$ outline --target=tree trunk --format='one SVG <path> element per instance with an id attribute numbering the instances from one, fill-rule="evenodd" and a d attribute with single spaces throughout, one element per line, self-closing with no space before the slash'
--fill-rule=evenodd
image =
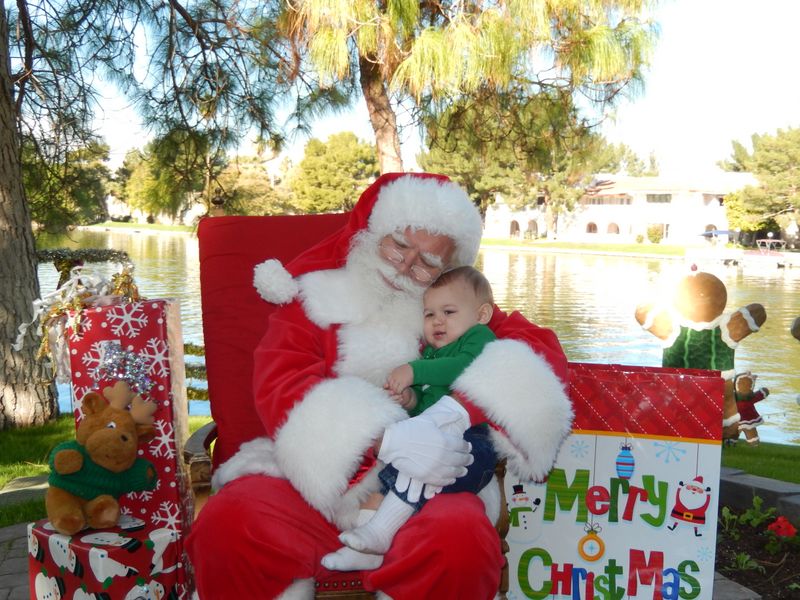
<path id="1" fill-rule="evenodd" d="M 394 172 L 400 172 L 404 171 L 400 148 L 400 144 L 396 116 L 392 108 L 386 87 L 379 69 L 379 65 L 361 56 L 359 60 L 361 90 L 365 99 L 369 114 L 371 124 L 375 134 L 379 163 L 381 173 Z"/>
<path id="2" fill-rule="evenodd" d="M 0 11 L 0 333 L 0 422 L 0 430 L 44 423 L 56 416 L 58 412 L 52 375 L 46 365 L 35 359 L 38 342 L 37 336 L 29 330 L 22 351 L 17 352 L 10 348 L 16 337 L 18 325 L 31 317 L 31 302 L 39 296 L 36 255 L 30 216 L 23 189 L 13 93 L 10 74 L 7 25 L 5 11 Z"/>

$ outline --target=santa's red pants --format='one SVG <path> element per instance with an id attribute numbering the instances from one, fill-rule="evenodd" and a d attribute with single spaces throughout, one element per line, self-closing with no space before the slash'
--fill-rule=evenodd
<path id="1" fill-rule="evenodd" d="M 322 556 L 339 548 L 338 531 L 302 498 L 286 480 L 258 475 L 240 478 L 228 484 L 210 499 L 201 511 L 188 539 L 188 551 L 196 572 L 197 587 L 201 600 L 256 598 L 275 598 L 295 580 L 319 577 L 326 572 L 320 563 Z M 398 532 L 382 566 L 365 574 L 364 584 L 367 590 L 381 590 L 395 600 L 446 599 L 491 599 L 496 593 L 503 559 L 496 531 L 486 517 L 481 500 L 471 493 L 437 495 Z"/>

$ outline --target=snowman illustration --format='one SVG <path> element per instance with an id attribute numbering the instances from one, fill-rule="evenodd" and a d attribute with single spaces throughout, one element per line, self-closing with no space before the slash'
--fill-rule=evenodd
<path id="1" fill-rule="evenodd" d="M 508 504 L 510 526 L 515 538 L 529 540 L 535 539 L 540 533 L 540 519 L 534 519 L 533 516 L 538 509 L 541 503 L 541 499 L 537 497 L 533 497 L 526 492 L 521 482 L 512 486 L 513 491 Z"/>

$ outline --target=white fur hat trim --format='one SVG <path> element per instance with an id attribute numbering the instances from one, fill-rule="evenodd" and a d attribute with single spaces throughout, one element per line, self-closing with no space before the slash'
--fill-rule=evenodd
<path id="1" fill-rule="evenodd" d="M 482 233 L 482 224 L 480 214 L 466 193 L 455 183 L 409 176 L 399 178 L 383 186 L 368 221 L 370 231 L 383 235 L 393 233 L 400 226 L 409 226 L 413 229 L 424 229 L 430 233 L 447 235 L 456 242 L 456 250 L 454 260 L 458 265 L 472 265 L 477 257 Z"/>
<path id="2" fill-rule="evenodd" d="M 260 296 L 269 302 L 277 304 L 284 304 L 292 301 L 299 292 L 299 288 L 297 282 L 285 268 L 281 262 L 275 259 L 268 259 L 255 267 L 253 283 Z"/>

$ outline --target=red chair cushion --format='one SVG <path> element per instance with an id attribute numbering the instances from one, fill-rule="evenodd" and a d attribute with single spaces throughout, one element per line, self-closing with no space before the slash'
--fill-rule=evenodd
<path id="1" fill-rule="evenodd" d="M 213 455 L 214 468 L 231 457 L 244 442 L 264 434 L 264 427 L 255 412 L 252 392 L 253 352 L 264 332 L 269 315 L 276 307 L 260 298 L 253 285 L 253 267 L 267 259 L 275 258 L 286 264 L 297 255 L 344 225 L 349 215 L 341 213 L 318 215 L 256 217 L 209 217 L 202 220 L 198 228 L 202 313 L 206 366 L 212 415 L 217 425 L 217 439 Z"/>

